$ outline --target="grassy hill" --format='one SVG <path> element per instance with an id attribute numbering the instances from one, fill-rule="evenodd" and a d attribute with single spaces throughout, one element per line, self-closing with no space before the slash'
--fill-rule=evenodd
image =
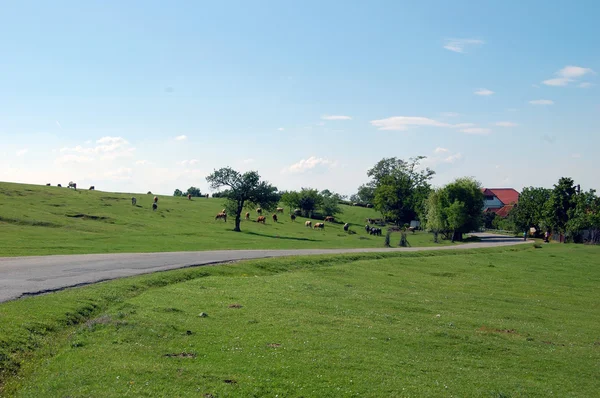
<path id="1" fill-rule="evenodd" d="M 232 232 L 234 220 L 229 217 L 226 223 L 213 217 L 223 208 L 224 199 L 194 198 L 190 200 L 181 197 L 159 196 L 158 210 L 152 211 L 151 206 L 154 195 L 142 194 L 123 194 L 107 192 L 9 183 L 1 182 L 0 190 L 0 256 L 126 252 L 141 252 L 240 249 L 342 248 L 347 247 L 383 247 L 384 238 L 367 235 L 363 228 L 367 217 L 378 218 L 378 213 L 373 210 L 360 207 L 342 206 L 344 212 L 336 218 L 342 223 L 328 223 L 323 231 L 306 228 L 302 216 L 292 223 L 286 209 L 283 215 L 279 214 L 279 222 L 274 223 L 269 214 L 266 225 L 255 223 L 257 213 L 251 211 L 251 220 L 242 222 L 242 233 Z M 409 243 L 413 246 L 435 245 L 430 235 L 423 233 L 409 236 Z M 349 234 L 343 231 L 343 222 L 349 222 L 355 234 Z M 132 207 L 131 196 L 137 197 L 137 205 Z M 397 234 L 394 238 L 395 245 L 400 240 Z"/>
<path id="2" fill-rule="evenodd" d="M 349 396 L 386 397 L 594 397 L 600 388 L 600 338 L 598 331 L 600 247 L 554 244 L 537 249 L 529 245 L 481 250 L 307 257 L 246 261 L 235 264 L 179 270 L 123 279 L 0 304 L 0 395 L 9 397 L 124 396 L 229 397 L 345 397 Z"/>

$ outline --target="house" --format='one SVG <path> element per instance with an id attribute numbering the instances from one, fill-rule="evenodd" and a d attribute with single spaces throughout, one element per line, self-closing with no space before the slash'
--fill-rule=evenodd
<path id="1" fill-rule="evenodd" d="M 493 212 L 500 217 L 506 217 L 514 205 L 518 203 L 519 193 L 515 190 L 511 188 L 482 188 L 482 192 L 484 196 L 484 202 L 483 213 Z"/>

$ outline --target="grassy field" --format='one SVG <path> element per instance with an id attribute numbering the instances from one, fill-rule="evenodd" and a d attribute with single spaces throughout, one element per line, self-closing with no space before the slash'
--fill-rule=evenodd
<path id="1" fill-rule="evenodd" d="M 276 224 L 268 215 L 266 225 L 255 223 L 257 212 L 251 212 L 251 220 L 242 222 L 242 233 L 233 232 L 234 221 L 231 217 L 225 222 L 213 218 L 223 207 L 224 199 L 188 198 L 159 196 L 158 211 L 152 211 L 151 206 L 154 195 L 136 194 L 137 206 L 131 204 L 132 195 L 53 187 L 6 183 L 0 184 L 0 256 L 101 253 L 116 252 L 150 252 L 228 249 L 281 249 L 366 247 L 383 247 L 384 237 L 370 236 L 363 229 L 366 217 L 379 218 L 373 209 L 345 206 L 336 223 L 327 223 L 325 230 L 313 230 L 304 226 L 305 219 L 300 217 L 291 223 L 287 208 Z M 430 234 L 419 233 L 409 236 L 409 243 L 413 246 L 430 246 L 435 244 Z M 355 234 L 349 234 L 343 231 L 343 222 L 349 222 Z M 398 244 L 399 235 L 395 234 L 393 244 Z"/>
<path id="2" fill-rule="evenodd" d="M 449 252 L 391 253 L 259 260 L 146 275 L 0 304 L 0 363 L 6 396 L 29 397 L 56 396 L 205 396 L 335 397 L 356 396 L 383 397 L 595 397 L 600 389 L 600 335 L 598 331 L 600 307 L 600 248 L 557 244 Z"/>

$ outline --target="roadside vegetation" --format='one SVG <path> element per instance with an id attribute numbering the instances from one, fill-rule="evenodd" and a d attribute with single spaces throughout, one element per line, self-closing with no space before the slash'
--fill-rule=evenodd
<path id="1" fill-rule="evenodd" d="M 0 304 L 0 374 L 5 396 L 33 397 L 46 396 L 304 396 L 308 397 L 367 396 L 466 396 L 499 397 L 594 396 L 600 387 L 600 338 L 597 332 L 597 315 L 600 305 L 597 287 L 600 280 L 599 247 L 551 244 L 476 250 L 299 257 L 248 261 L 224 265 L 186 269 L 128 278 Z"/>

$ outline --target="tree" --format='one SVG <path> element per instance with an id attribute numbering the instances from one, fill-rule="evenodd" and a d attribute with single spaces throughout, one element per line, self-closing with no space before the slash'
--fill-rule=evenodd
<path id="1" fill-rule="evenodd" d="M 418 169 L 419 165 L 424 156 L 419 156 L 415 158 L 410 158 L 408 162 L 397 158 L 385 158 L 380 161 L 371 169 L 367 173 L 372 179 L 369 186 L 374 187 L 373 205 L 375 209 L 381 212 L 384 217 L 399 225 L 421 218 L 425 214 L 424 203 L 431 190 L 429 182 L 435 173 L 430 168 Z"/>
<path id="2" fill-rule="evenodd" d="M 298 195 L 298 207 L 302 210 L 304 217 L 312 217 L 313 213 L 321 206 L 323 198 L 316 189 L 306 188 L 302 188 Z"/>
<path id="3" fill-rule="evenodd" d="M 192 186 L 189 188 L 188 189 L 186 195 L 189 194 L 193 197 L 201 197 L 202 195 L 200 189 L 196 187 Z"/>
<path id="4" fill-rule="evenodd" d="M 342 210 L 339 204 L 339 200 L 340 200 L 339 196 L 332 195 L 330 196 L 323 196 L 321 202 L 320 208 L 325 216 L 334 216 L 337 214 L 342 213 Z"/>
<path id="5" fill-rule="evenodd" d="M 589 230 L 589 234 L 586 238 L 589 239 L 589 243 L 600 243 L 600 198 L 595 194 L 595 190 L 591 189 L 590 191 L 578 194 L 574 199 L 575 205 L 572 209 L 569 215 L 569 219 L 566 224 L 566 232 L 572 237 L 574 242 L 580 242 L 584 239 L 581 235 L 582 231 Z"/>
<path id="6" fill-rule="evenodd" d="M 535 227 L 537 231 L 542 231 L 544 222 L 544 214 L 545 204 L 549 201 L 551 193 L 550 189 L 538 187 L 525 187 L 519 197 L 519 201 L 510 212 L 508 217 L 513 224 L 514 224 L 517 231 L 525 231 L 532 227 Z"/>
<path id="7" fill-rule="evenodd" d="M 240 232 L 241 214 L 246 205 L 256 205 L 268 210 L 275 208 L 279 201 L 280 196 L 277 192 L 277 188 L 264 181 L 260 181 L 260 177 L 257 171 L 249 171 L 243 174 L 236 171 L 229 167 L 225 167 L 215 171 L 206 178 L 212 189 L 218 189 L 222 187 L 229 187 L 221 194 L 227 199 L 225 208 L 235 215 L 235 226 L 234 231 Z"/>
<path id="8" fill-rule="evenodd" d="M 482 211 L 484 200 L 480 183 L 471 178 L 459 178 L 442 188 L 431 192 L 425 203 L 425 225 L 428 230 L 434 232 L 434 236 L 438 233 L 443 233 L 446 239 L 451 234 L 452 241 L 462 240 L 463 234 L 480 228 L 483 222 Z"/>
<path id="9" fill-rule="evenodd" d="M 360 203 L 371 204 L 373 203 L 374 197 L 375 186 L 370 186 L 366 184 L 362 184 L 364 185 L 359 186 L 358 191 L 356 195 L 356 200 L 351 200 L 356 203 Z"/>
<path id="10" fill-rule="evenodd" d="M 183 192 L 181 190 L 177 189 L 174 192 L 173 196 L 177 196 L 175 197 L 182 196 L 183 194 Z"/>
<path id="11" fill-rule="evenodd" d="M 545 215 L 545 225 L 553 231 L 560 233 L 565 233 L 570 212 L 574 209 L 576 204 L 575 199 L 576 191 L 573 180 L 567 177 L 562 177 L 554 187 L 547 202 L 546 202 L 544 211 Z"/>

